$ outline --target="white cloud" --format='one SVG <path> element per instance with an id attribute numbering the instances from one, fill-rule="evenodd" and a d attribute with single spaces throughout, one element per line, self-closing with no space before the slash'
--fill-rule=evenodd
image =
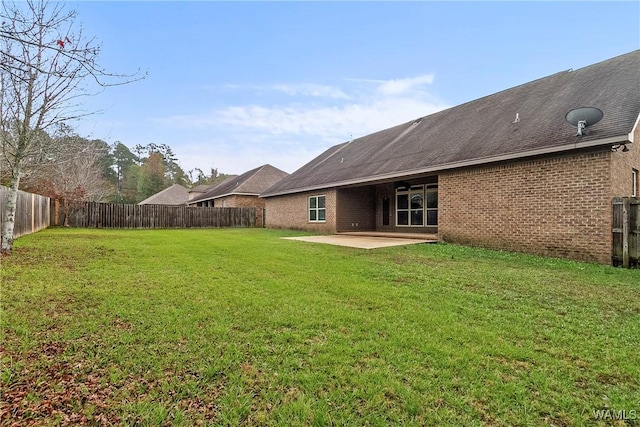
<path id="1" fill-rule="evenodd" d="M 348 95 L 340 89 L 332 86 L 310 83 L 278 83 L 267 85 L 251 85 L 229 84 L 224 85 L 225 89 L 236 91 L 249 91 L 262 94 L 270 92 L 278 92 L 293 97 L 307 97 L 318 98 L 341 99 L 349 99 Z M 206 89 L 216 89 L 212 86 L 207 86 Z"/>
<path id="2" fill-rule="evenodd" d="M 267 163 L 285 171 L 291 173 L 324 151 L 326 147 L 292 141 L 284 142 L 262 137 L 257 143 L 254 139 L 250 144 L 230 143 L 220 140 L 203 140 L 199 142 L 191 142 L 183 144 L 175 151 L 184 170 L 188 171 L 197 167 L 208 173 L 211 167 L 217 168 L 220 173 L 235 174 L 240 174 Z"/>
<path id="3" fill-rule="evenodd" d="M 341 90 L 331 86 L 316 84 L 277 84 L 272 86 L 274 90 L 279 91 L 291 96 L 307 96 L 321 98 L 348 99 L 349 97 Z"/>
<path id="4" fill-rule="evenodd" d="M 448 105 L 429 94 L 425 87 L 434 81 L 433 73 L 414 77 L 389 80 L 352 80 L 342 88 L 313 84 L 275 84 L 256 87 L 256 91 L 269 90 L 281 92 L 292 98 L 287 101 L 270 105 L 259 104 L 235 105 L 193 115 L 176 115 L 154 121 L 167 131 L 181 132 L 199 143 L 184 143 L 181 149 L 175 149 L 186 170 L 192 169 L 191 164 L 211 167 L 202 162 L 209 158 L 222 173 L 242 173 L 267 162 L 289 172 L 299 168 L 330 146 L 424 116 L 449 107 Z"/>
<path id="5" fill-rule="evenodd" d="M 433 83 L 435 78 L 434 74 L 424 74 L 419 76 L 404 78 L 386 80 L 372 79 L 350 79 L 350 81 L 358 83 L 364 83 L 371 87 L 371 83 L 376 86 L 376 92 L 384 96 L 397 96 L 404 95 L 416 98 L 428 94 L 424 87 Z"/>
<path id="6" fill-rule="evenodd" d="M 427 84 L 432 84 L 434 80 L 434 74 L 426 74 L 415 77 L 399 79 L 394 79 L 382 82 L 379 87 L 380 92 L 385 95 L 401 95 L 417 89 Z"/>
<path id="7" fill-rule="evenodd" d="M 263 132 L 274 135 L 307 135 L 322 138 L 331 138 L 342 137 L 345 141 L 350 135 L 361 136 L 421 117 L 445 108 L 445 104 L 434 104 L 406 97 L 396 97 L 342 105 L 315 107 L 285 106 L 267 107 L 255 105 L 231 107 L 197 118 L 179 118 L 192 124 L 215 127 L 221 126 Z"/>

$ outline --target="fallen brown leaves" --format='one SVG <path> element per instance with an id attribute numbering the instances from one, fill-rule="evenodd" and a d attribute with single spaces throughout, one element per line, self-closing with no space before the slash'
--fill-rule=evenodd
<path id="1" fill-rule="evenodd" d="M 2 397 L 0 401 L 0 423 L 4 426 L 33 426 L 47 424 L 54 421 L 62 425 L 90 425 L 108 426 L 118 423 L 120 417 L 109 408 L 109 401 L 115 390 L 114 386 L 103 381 L 98 374 L 83 374 L 85 367 L 81 364 L 60 360 L 65 348 L 61 343 L 47 342 L 42 345 L 39 351 L 31 351 L 24 355 L 9 354 L 4 347 L 0 347 L 0 357 L 4 362 L 11 361 L 14 366 L 21 366 L 18 372 L 15 372 L 8 384 L 3 382 L 2 387 Z"/>
<path id="2" fill-rule="evenodd" d="M 9 427 L 50 425 L 101 426 L 136 423 L 143 421 L 144 415 L 125 412 L 120 404 L 124 401 L 131 403 L 144 400 L 159 403 L 182 413 L 184 419 L 200 425 L 215 418 L 218 410 L 215 403 L 222 385 L 213 385 L 204 397 L 189 395 L 166 386 L 169 380 L 178 387 L 183 381 L 198 381 L 198 373 L 184 373 L 167 372 L 163 377 L 150 379 L 143 376 L 128 375 L 116 384 L 110 383 L 107 369 L 97 369 L 80 360 L 73 360 L 73 356 L 65 353 L 65 344 L 50 341 L 43 343 L 40 347 L 25 353 L 9 352 L 4 343 L 0 345 L 0 361 L 4 366 L 0 394 L 0 425 Z"/>

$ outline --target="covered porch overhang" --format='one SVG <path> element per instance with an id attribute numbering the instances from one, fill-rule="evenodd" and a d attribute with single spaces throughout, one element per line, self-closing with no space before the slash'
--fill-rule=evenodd
<path id="1" fill-rule="evenodd" d="M 372 236 L 382 237 L 415 238 L 434 240 L 438 240 L 438 175 L 428 175 L 427 176 L 409 177 L 401 180 L 387 181 L 340 187 L 336 188 L 336 233 L 367 233 Z"/>

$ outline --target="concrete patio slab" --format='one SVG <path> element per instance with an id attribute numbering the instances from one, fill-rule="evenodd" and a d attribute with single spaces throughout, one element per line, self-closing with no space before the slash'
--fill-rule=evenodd
<path id="1" fill-rule="evenodd" d="M 438 240 L 426 239 L 405 238 L 347 235 L 341 234 L 339 235 L 300 236 L 298 237 L 283 237 L 283 239 L 303 241 L 305 242 L 329 244 L 334 245 L 366 249 L 371 249 L 422 243 L 434 243 Z"/>

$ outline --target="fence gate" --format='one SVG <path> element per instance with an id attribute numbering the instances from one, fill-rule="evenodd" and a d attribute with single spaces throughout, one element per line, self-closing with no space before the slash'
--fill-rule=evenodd
<path id="1" fill-rule="evenodd" d="M 612 261 L 613 265 L 627 268 L 640 266 L 640 198 L 613 198 L 613 213 L 612 230 L 613 236 Z"/>

